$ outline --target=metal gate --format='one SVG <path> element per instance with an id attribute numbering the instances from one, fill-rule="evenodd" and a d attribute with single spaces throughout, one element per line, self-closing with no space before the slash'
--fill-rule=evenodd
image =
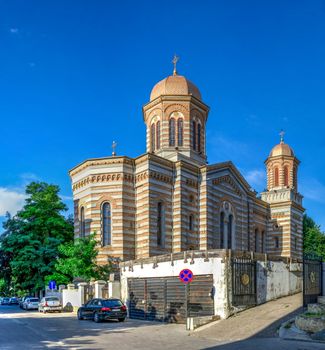
<path id="1" fill-rule="evenodd" d="M 178 277 L 147 278 L 129 279 L 128 282 L 130 305 L 129 306 L 130 318 L 136 318 L 169 322 L 176 323 L 185 323 L 187 317 L 214 315 L 213 284 L 213 279 L 212 275 L 197 275 L 190 284 L 186 285 L 180 281 Z"/>
<path id="2" fill-rule="evenodd" d="M 92 284 L 87 284 L 84 288 L 84 301 L 83 303 L 85 304 L 94 297 L 95 291 L 95 286 Z"/>
<path id="3" fill-rule="evenodd" d="M 303 305 L 306 306 L 310 303 L 314 303 L 317 302 L 317 297 L 322 294 L 322 258 L 314 254 L 305 254 L 303 258 Z"/>
<path id="4" fill-rule="evenodd" d="M 232 261 L 232 305 L 237 306 L 243 306 L 256 305 L 256 261 L 248 258 L 233 258 Z"/>

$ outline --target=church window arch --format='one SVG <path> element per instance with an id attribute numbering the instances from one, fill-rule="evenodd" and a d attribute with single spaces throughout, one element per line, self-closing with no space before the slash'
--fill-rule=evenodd
<path id="1" fill-rule="evenodd" d="M 232 243 L 233 229 L 233 216 L 231 213 L 228 218 L 228 229 L 227 236 L 228 234 L 227 241 L 227 247 L 228 249 L 232 249 L 233 241 Z"/>
<path id="2" fill-rule="evenodd" d="M 197 139 L 196 130 L 197 129 L 196 126 L 196 122 L 194 119 L 192 122 L 192 146 L 193 150 L 196 150 L 196 143 Z"/>
<path id="3" fill-rule="evenodd" d="M 158 120 L 156 124 L 156 148 L 159 149 L 160 149 L 160 121 Z"/>
<path id="4" fill-rule="evenodd" d="M 198 123 L 197 128 L 197 148 L 198 152 L 201 152 L 201 125 L 202 124 Z"/>
<path id="5" fill-rule="evenodd" d="M 153 122 L 151 125 L 151 133 L 150 131 L 151 137 L 150 136 L 151 141 L 151 152 L 154 152 L 155 150 L 155 125 Z"/>
<path id="6" fill-rule="evenodd" d="M 255 252 L 259 252 L 259 230 L 257 229 L 255 229 Z"/>
<path id="7" fill-rule="evenodd" d="M 183 119 L 181 118 L 179 118 L 177 122 L 177 126 L 178 142 L 178 146 L 183 146 Z"/>
<path id="8" fill-rule="evenodd" d="M 221 249 L 225 248 L 224 243 L 224 226 L 225 216 L 224 212 L 221 212 L 220 215 L 220 247 Z"/>
<path id="9" fill-rule="evenodd" d="M 289 186 L 289 170 L 288 166 L 284 166 L 284 186 Z"/>
<path id="10" fill-rule="evenodd" d="M 280 168 L 276 167 L 274 169 L 274 186 L 277 187 L 279 186 L 279 169 Z"/>
<path id="11" fill-rule="evenodd" d="M 169 123 L 169 146 L 175 146 L 175 120 L 174 118 L 170 118 Z"/>
<path id="12" fill-rule="evenodd" d="M 106 246 L 111 245 L 111 206 L 109 202 L 104 202 L 101 209 L 102 229 L 102 246 Z"/>
<path id="13" fill-rule="evenodd" d="M 84 238 L 85 236 L 85 212 L 84 207 L 81 207 L 80 210 L 80 238 Z"/>
<path id="14" fill-rule="evenodd" d="M 265 233 L 264 229 L 261 233 L 261 252 L 264 253 L 265 253 Z"/>
<path id="15" fill-rule="evenodd" d="M 163 202 L 158 202 L 157 205 L 157 246 L 162 247 L 164 246 L 165 234 L 165 210 Z"/>
<path id="16" fill-rule="evenodd" d="M 194 218 L 193 214 L 190 214 L 189 217 L 189 231 L 193 231 L 194 229 Z"/>

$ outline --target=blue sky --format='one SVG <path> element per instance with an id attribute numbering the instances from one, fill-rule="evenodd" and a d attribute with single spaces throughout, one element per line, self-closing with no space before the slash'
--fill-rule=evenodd
<path id="1" fill-rule="evenodd" d="M 293 148 L 301 163 L 299 171 L 299 189 L 305 197 L 304 202 L 307 211 L 325 230 L 325 140 L 324 136 L 325 100 L 325 2 L 320 0 L 304 1 L 243 1 L 239 0 L 197 1 L 85 1 L 14 1 L 0 0 L 0 116 L 1 120 L 0 155 L 0 222 L 6 209 L 13 213 L 22 206 L 24 186 L 31 180 L 41 180 L 60 185 L 65 202 L 71 207 L 71 189 L 68 170 L 86 158 L 107 156 L 111 154 L 111 144 L 114 139 L 118 142 L 117 153 L 133 157 L 145 152 L 145 129 L 142 117 L 142 105 L 148 102 L 150 92 L 155 83 L 172 73 L 171 59 L 176 52 L 180 57 L 177 71 L 194 82 L 200 89 L 204 100 L 211 108 L 207 128 L 207 147 L 209 164 L 231 159 L 257 191 L 265 189 L 264 161 L 271 149 L 279 140 L 280 129 L 286 130 L 285 139 Z"/>

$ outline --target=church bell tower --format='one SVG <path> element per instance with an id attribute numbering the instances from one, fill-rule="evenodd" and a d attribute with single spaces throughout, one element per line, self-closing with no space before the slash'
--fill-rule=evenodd
<path id="1" fill-rule="evenodd" d="M 268 250 L 271 254 L 286 256 L 294 258 L 302 258 L 302 224 L 304 209 L 302 206 L 302 196 L 298 191 L 298 182 L 297 175 L 300 162 L 296 157 L 291 147 L 284 142 L 284 132 L 280 132 L 281 137 L 280 143 L 273 148 L 265 162 L 267 174 L 267 190 L 261 194 L 262 200 L 269 203 L 271 212 L 267 238 Z"/>

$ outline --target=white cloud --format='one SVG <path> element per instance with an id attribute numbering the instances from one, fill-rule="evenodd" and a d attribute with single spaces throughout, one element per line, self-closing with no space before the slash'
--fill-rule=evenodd
<path id="1" fill-rule="evenodd" d="M 60 195 L 60 198 L 64 201 L 68 201 L 73 199 L 73 197 L 72 196 Z"/>
<path id="2" fill-rule="evenodd" d="M 15 34 L 17 34 L 19 31 L 19 29 L 14 27 L 9 29 L 10 33 Z"/>
<path id="3" fill-rule="evenodd" d="M 265 188 L 266 186 L 266 173 L 264 169 L 254 169 L 252 170 L 251 170 L 244 172 L 244 176 L 247 181 L 250 185 L 254 187 L 255 186 L 258 188 Z"/>
<path id="4" fill-rule="evenodd" d="M 0 216 L 3 216 L 8 212 L 13 215 L 19 210 L 23 207 L 26 196 L 24 193 L 13 190 L 7 189 L 9 188 L 0 187 Z"/>

